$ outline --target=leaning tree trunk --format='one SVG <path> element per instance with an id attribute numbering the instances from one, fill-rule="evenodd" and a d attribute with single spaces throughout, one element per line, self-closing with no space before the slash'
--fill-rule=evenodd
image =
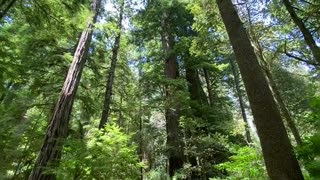
<path id="1" fill-rule="evenodd" d="M 278 108 L 271 92 L 256 55 L 241 21 L 231 0 L 217 0 L 218 7 L 223 21 L 227 30 L 228 35 L 235 54 L 236 58 L 245 87 L 251 107 L 260 141 L 266 166 L 269 177 L 273 180 L 299 180 L 303 179 L 303 176 L 297 160 L 295 156 L 287 134 Z"/>
<path id="2" fill-rule="evenodd" d="M 92 31 L 94 24 L 96 21 L 101 1 L 99 0 L 94 0 L 92 4 L 92 14 L 87 25 L 85 30 L 82 33 L 75 51 L 72 63 L 70 67 L 57 103 L 56 104 L 54 112 L 52 116 L 45 136 L 44 141 L 37 159 L 34 167 L 29 177 L 29 180 L 48 180 L 55 179 L 55 175 L 51 173 L 47 174 L 45 172 L 46 168 L 58 165 L 61 156 L 63 145 L 63 140 L 67 137 L 68 127 L 70 116 L 71 113 L 75 95 L 78 87 L 84 65 L 86 60 L 85 57 L 87 53 L 92 37 Z"/>
<path id="3" fill-rule="evenodd" d="M 273 77 L 270 71 L 267 67 L 265 67 L 263 68 L 269 84 L 272 91 L 277 104 L 287 124 L 287 125 L 292 133 L 297 145 L 302 145 L 302 141 L 301 136 L 297 128 L 294 120 L 291 115 L 289 110 L 286 105 L 278 89 L 278 87 L 275 82 L 274 83 Z"/>
<path id="4" fill-rule="evenodd" d="M 295 124 L 295 122 L 291 115 L 289 110 L 286 105 L 283 99 L 273 78 L 270 68 L 270 66 L 266 60 L 263 54 L 263 50 L 253 29 L 252 21 L 251 20 L 250 11 L 248 7 L 247 6 L 247 10 L 249 18 L 249 30 L 251 41 L 254 45 L 254 49 L 258 57 L 261 66 L 263 70 L 270 88 L 273 94 L 275 101 L 279 108 L 281 113 L 284 118 L 286 123 L 293 135 L 298 146 L 302 144 L 302 140 L 299 132 Z"/>
<path id="5" fill-rule="evenodd" d="M 273 79 L 270 72 L 268 72 L 269 74 L 268 78 L 273 90 L 275 98 L 285 119 L 286 119 L 287 124 L 291 131 L 297 144 L 298 145 L 302 145 L 302 141 L 301 136 L 297 128 L 294 120 L 291 115 L 289 110 L 284 102 L 284 101 Z"/>
<path id="6" fill-rule="evenodd" d="M 7 5 L 5 4 L 6 0 L 3 0 L 1 4 L 0 5 L 0 20 L 4 17 L 13 6 L 17 0 L 13 0 L 9 1 L 9 3 Z"/>
<path id="7" fill-rule="evenodd" d="M 115 75 L 115 71 L 116 65 L 118 58 L 118 54 L 120 46 L 121 33 L 122 25 L 123 14 L 124 4 L 124 0 L 122 0 L 120 6 L 119 18 L 117 24 L 119 31 L 115 39 L 115 40 L 112 51 L 112 55 L 111 64 L 108 76 L 106 87 L 105 97 L 102 115 L 99 126 L 100 129 L 103 128 L 108 121 L 108 119 L 110 108 L 112 92 L 114 79 Z"/>
<path id="8" fill-rule="evenodd" d="M 239 70 L 237 68 L 235 63 L 233 59 L 230 59 L 230 64 L 234 78 L 234 84 L 236 89 L 236 93 L 238 97 L 240 107 L 243 120 L 245 124 L 245 132 L 247 143 L 251 143 L 252 141 L 250 134 L 248 123 L 248 121 L 245 109 L 245 105 L 242 92 L 241 93 L 240 83 Z"/>
<path id="9" fill-rule="evenodd" d="M 296 25 L 297 25 L 301 32 L 304 38 L 306 43 L 309 47 L 316 61 L 320 64 L 320 49 L 317 45 L 311 33 L 307 28 L 302 20 L 302 19 L 299 18 L 289 0 L 283 0 L 283 2 L 292 19 Z"/>
<path id="10" fill-rule="evenodd" d="M 183 167 L 184 160 L 183 149 L 184 145 L 182 140 L 181 131 L 179 125 L 179 119 L 180 115 L 178 105 L 174 104 L 175 103 L 170 103 L 170 107 L 166 107 L 165 112 L 166 123 L 167 139 L 167 148 L 169 164 L 168 163 L 169 169 L 169 175 L 172 177 L 177 170 Z M 162 31 L 161 35 L 162 41 L 162 46 L 164 53 L 166 56 L 164 67 L 165 75 L 166 79 L 171 80 L 177 79 L 179 76 L 179 67 L 177 61 L 177 56 L 173 53 L 174 39 L 173 35 L 170 33 L 171 29 L 168 13 L 164 12 L 162 19 Z M 165 90 L 165 95 L 167 100 L 170 101 L 174 98 L 176 87 L 173 85 L 166 85 Z"/>

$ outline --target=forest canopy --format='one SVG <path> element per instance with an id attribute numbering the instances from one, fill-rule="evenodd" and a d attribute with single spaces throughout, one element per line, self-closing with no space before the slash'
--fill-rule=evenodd
<path id="1" fill-rule="evenodd" d="M 101 0 L 0 0 L 0 179 L 58 180 L 75 179 L 129 179 L 154 180 L 183 179 L 194 180 L 209 179 L 306 180 L 320 179 L 320 6 L 320 0 Z"/>

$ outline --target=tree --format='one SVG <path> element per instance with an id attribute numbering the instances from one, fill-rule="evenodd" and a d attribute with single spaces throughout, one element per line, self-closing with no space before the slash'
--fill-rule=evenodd
<path id="1" fill-rule="evenodd" d="M 230 61 L 230 64 L 231 68 L 234 78 L 234 85 L 236 89 L 236 92 L 238 97 L 241 113 L 243 120 L 245 124 L 245 130 L 246 140 L 248 143 L 252 143 L 252 140 L 249 129 L 247 116 L 246 113 L 245 103 L 243 98 L 243 94 L 240 87 L 240 82 L 239 71 L 236 66 L 236 64 L 232 58 Z"/>
<path id="2" fill-rule="evenodd" d="M 63 140 L 67 137 L 68 133 L 68 126 L 74 100 L 78 87 L 80 81 L 81 75 L 84 65 L 86 61 L 86 57 L 92 37 L 92 30 L 97 19 L 98 14 L 101 2 L 100 0 L 94 0 L 91 5 L 92 11 L 86 27 L 82 33 L 78 42 L 78 44 L 74 54 L 73 60 L 71 64 L 66 78 L 57 103 L 56 104 L 55 109 L 51 117 L 50 121 L 45 138 L 36 162 L 34 167 L 29 177 L 30 180 L 41 179 L 55 179 L 54 174 L 46 174 L 45 172 L 46 168 L 53 165 L 58 162 L 61 157 L 61 155 L 63 144 Z"/>
<path id="3" fill-rule="evenodd" d="M 121 0 L 120 4 L 119 17 L 117 24 L 118 27 L 117 27 L 119 31 L 116 36 L 115 39 L 112 51 L 111 65 L 110 68 L 108 75 L 106 86 L 105 97 L 102 115 L 99 126 L 99 128 L 103 128 L 103 127 L 108 121 L 109 112 L 110 108 L 111 98 L 113 86 L 114 79 L 116 66 L 117 61 L 118 57 L 118 53 L 120 46 L 121 33 L 122 27 L 122 23 L 124 8 L 124 0 Z"/>
<path id="4" fill-rule="evenodd" d="M 165 113 L 166 122 L 167 138 L 168 153 L 169 165 L 169 175 L 173 176 L 176 171 L 182 167 L 184 162 L 183 151 L 183 145 L 179 123 L 179 107 L 174 104 L 166 108 Z M 161 35 L 162 45 L 163 51 L 166 56 L 164 60 L 164 65 L 165 77 L 169 80 L 173 80 L 179 78 L 179 67 L 177 61 L 177 56 L 173 50 L 174 44 L 173 28 L 170 19 L 170 11 L 165 11 L 162 15 L 161 25 L 162 31 Z M 177 87 L 166 85 L 165 90 L 165 95 L 168 100 L 173 97 Z"/>
<path id="5" fill-rule="evenodd" d="M 262 150 L 268 174 L 271 179 L 303 179 L 302 173 L 286 132 L 280 113 L 274 100 L 272 94 L 262 70 L 257 57 L 251 44 L 248 36 L 237 13 L 235 8 L 230 0 L 217 0 L 217 4 L 223 21 L 225 25 L 229 38 L 235 54 L 247 93 L 250 104 L 261 143 Z"/>
<path id="6" fill-rule="evenodd" d="M 310 49 L 313 55 L 315 60 L 320 64 L 320 49 L 317 45 L 310 31 L 309 31 L 301 18 L 299 18 L 289 0 L 283 0 L 283 2 L 292 19 L 296 25 L 300 30 L 303 36 L 306 43 Z"/>

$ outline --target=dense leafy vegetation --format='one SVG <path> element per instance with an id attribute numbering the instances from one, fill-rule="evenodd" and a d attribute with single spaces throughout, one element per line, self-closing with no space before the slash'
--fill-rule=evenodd
<path id="1" fill-rule="evenodd" d="M 303 179 L 298 175 L 301 170 L 305 179 L 320 179 L 320 96 L 319 92 L 320 42 L 320 0 L 273 0 L 265 1 L 249 0 L 233 2 L 229 0 L 14 0 L 0 0 L 0 179 L 152 179 L 278 179 L 282 177 L 292 180 L 290 172 L 299 171 L 294 178 Z M 283 157 L 283 162 L 294 164 L 286 166 L 273 157 Z M 285 151 L 271 153 L 272 149 L 284 147 Z M 277 120 L 277 128 L 267 126 Z M 289 171 L 279 168 L 274 167 L 287 167 Z M 238 14 L 240 25 L 236 24 L 237 18 Z M 248 50 L 240 52 L 241 48 Z"/>

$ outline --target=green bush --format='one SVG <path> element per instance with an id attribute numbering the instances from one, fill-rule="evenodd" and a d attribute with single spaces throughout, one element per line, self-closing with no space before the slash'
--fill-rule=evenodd
<path id="1" fill-rule="evenodd" d="M 239 180 L 243 180 L 247 179 L 254 180 L 261 180 L 268 179 L 267 176 L 263 161 L 263 158 L 261 154 L 258 150 L 253 147 L 245 146 L 246 147 L 235 148 L 233 152 L 234 152 L 234 155 L 230 157 L 230 161 L 220 164 L 216 166 L 215 167 L 219 169 L 223 169 L 227 171 L 228 173 L 228 177 L 222 179 Z"/>
<path id="2" fill-rule="evenodd" d="M 117 126 L 111 125 L 107 125 L 104 130 L 92 129 L 89 132 L 83 140 L 70 140 L 66 143 L 62 160 L 59 168 L 54 170 L 57 175 L 58 179 L 134 179 L 138 179 L 140 167 L 142 166 L 136 153 L 136 146 L 130 142 L 131 136 L 123 133 Z"/>

